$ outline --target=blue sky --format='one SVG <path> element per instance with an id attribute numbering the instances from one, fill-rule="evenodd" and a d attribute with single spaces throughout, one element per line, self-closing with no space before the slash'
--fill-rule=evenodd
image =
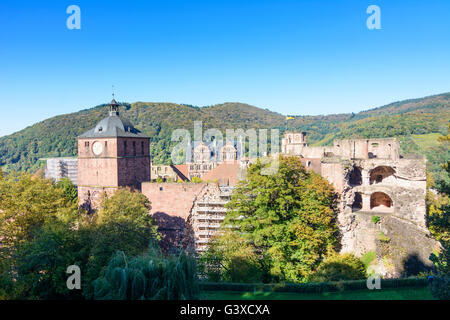
<path id="1" fill-rule="evenodd" d="M 273 0 L 222 0 L 98 1 L 10 1 L 1 0 L 0 5 L 0 137 L 55 115 L 72 112 L 109 101 L 111 97 L 111 85 L 115 84 L 117 101 L 145 101 L 185 103 L 201 106 L 233 101 L 248 103 L 284 114 L 320 114 L 356 112 L 400 100 L 450 91 L 450 0 L 397 1 Z M 66 26 L 66 8 L 73 3 L 81 8 L 81 30 L 69 30 Z M 374 3 L 381 8 L 381 30 L 368 30 L 366 8 Z"/>

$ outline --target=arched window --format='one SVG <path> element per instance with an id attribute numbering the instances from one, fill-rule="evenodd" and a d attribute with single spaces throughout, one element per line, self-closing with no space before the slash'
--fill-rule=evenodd
<path id="1" fill-rule="evenodd" d="M 370 171 L 370 184 L 374 184 L 381 183 L 386 179 L 390 177 L 394 177 L 395 171 L 394 169 L 388 166 L 379 166 Z"/>
<path id="2" fill-rule="evenodd" d="M 385 193 L 381 192 L 376 192 L 371 195 L 370 200 L 370 207 L 371 209 L 380 210 L 389 210 L 393 209 L 393 202 L 389 195 Z"/>

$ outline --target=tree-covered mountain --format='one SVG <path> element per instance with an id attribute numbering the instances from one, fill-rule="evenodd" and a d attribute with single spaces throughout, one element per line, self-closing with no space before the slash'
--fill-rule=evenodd
<path id="1" fill-rule="evenodd" d="M 397 102 L 385 106 L 355 114 L 336 114 L 320 116 L 300 116 L 288 121 L 287 130 L 300 130 L 308 132 L 308 140 L 310 144 L 319 145 L 331 144 L 335 138 L 369 138 L 395 136 L 400 138 L 403 153 L 425 154 L 430 160 L 430 166 L 436 170 L 438 161 L 449 157 L 449 150 L 433 141 L 441 134 L 445 134 L 450 118 L 450 93 Z M 124 102 L 120 108 L 121 115 L 129 120 L 140 130 L 151 137 L 151 154 L 155 163 L 166 163 L 170 161 L 171 139 L 172 130 L 180 128 L 188 129 L 192 133 L 195 121 L 202 121 L 204 130 L 211 128 L 219 128 L 225 136 L 226 129 L 271 128 L 278 128 L 282 131 L 286 130 L 285 116 L 271 111 L 240 103 L 227 103 L 205 107 L 200 107 L 168 103 L 155 103 L 137 102 L 130 104 Z M 108 108 L 106 104 L 74 113 L 57 116 L 35 124 L 11 135 L 0 137 L 0 165 L 5 170 L 37 170 L 41 164 L 39 158 L 66 156 L 77 156 L 76 137 L 94 126 L 100 120 L 107 115 Z M 431 143 L 424 143 L 428 139 Z"/>

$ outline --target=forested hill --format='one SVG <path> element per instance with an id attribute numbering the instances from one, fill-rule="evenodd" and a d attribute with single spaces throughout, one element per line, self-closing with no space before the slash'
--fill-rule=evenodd
<path id="1" fill-rule="evenodd" d="M 298 116 L 293 120 L 288 120 L 288 130 L 307 130 L 309 144 L 330 144 L 335 138 L 366 137 L 364 138 L 396 136 L 400 138 L 403 153 L 424 153 L 430 158 L 431 165 L 436 167 L 441 158 L 449 156 L 449 152 L 437 143 L 437 137 L 446 132 L 450 117 L 450 93 L 393 103 L 382 107 L 354 114 L 338 114 L 322 116 Z M 202 121 L 204 130 L 210 128 L 218 128 L 225 134 L 226 128 L 278 128 L 285 131 L 285 116 L 271 111 L 240 103 L 227 103 L 206 107 L 199 107 L 169 103 L 153 103 L 138 102 L 130 104 L 123 103 L 120 109 L 121 115 L 129 120 L 140 130 L 152 138 L 151 154 L 155 163 L 168 163 L 170 158 L 171 134 L 174 129 L 185 128 L 192 132 L 194 121 Z M 41 158 L 77 155 L 76 136 L 86 131 L 107 115 L 108 105 L 102 105 L 93 108 L 74 113 L 54 117 L 38 123 L 13 134 L 0 138 L 0 165 L 5 170 L 36 170 L 41 165 L 37 159 Z"/>

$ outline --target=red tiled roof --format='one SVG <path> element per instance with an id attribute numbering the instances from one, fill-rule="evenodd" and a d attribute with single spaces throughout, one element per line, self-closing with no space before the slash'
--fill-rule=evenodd
<path id="1" fill-rule="evenodd" d="M 239 161 L 234 161 L 232 162 L 225 162 L 213 169 L 202 177 L 202 181 L 217 181 L 218 184 L 221 185 L 233 186 L 237 184 L 238 180 L 239 168 Z"/>
<path id="2" fill-rule="evenodd" d="M 175 173 L 183 180 L 188 180 L 188 165 L 186 164 L 182 164 L 180 165 L 172 165 L 172 169 L 173 168 Z"/>

